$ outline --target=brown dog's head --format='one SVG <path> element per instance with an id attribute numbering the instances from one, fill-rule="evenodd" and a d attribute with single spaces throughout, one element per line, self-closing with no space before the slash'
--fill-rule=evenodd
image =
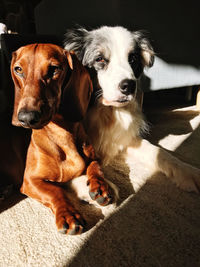
<path id="1" fill-rule="evenodd" d="M 64 83 L 69 84 L 72 91 L 68 96 L 72 95 L 72 99 L 65 98 L 65 103 L 62 103 L 62 107 L 72 105 L 78 114 L 77 118 L 81 118 L 87 110 L 88 102 L 80 108 L 82 101 L 80 98 L 83 97 L 79 92 L 79 88 L 85 81 L 85 74 L 79 73 L 83 68 L 83 72 L 86 71 L 84 67 L 78 61 L 75 56 L 58 46 L 53 44 L 32 44 L 20 48 L 15 52 L 13 54 L 11 64 L 11 72 L 15 87 L 15 95 L 14 110 L 12 120 L 12 124 L 18 126 L 22 126 L 26 128 L 39 129 L 49 123 L 53 116 L 58 110 L 61 100 L 62 90 L 64 86 Z M 77 73 L 81 74 L 74 79 L 70 78 L 77 72 L 76 67 L 80 68 Z M 70 68 L 72 71 L 69 76 L 67 73 Z M 74 114 L 73 109 L 70 114 Z M 69 82 L 65 80 L 69 78 Z M 88 95 L 87 90 L 85 95 Z M 89 87 L 86 89 L 90 91 Z M 74 105 L 71 103 L 75 101 Z M 74 98 L 73 95 L 77 95 Z M 87 77 L 88 80 L 89 75 Z"/>
<path id="2" fill-rule="evenodd" d="M 69 64 L 72 69 L 72 61 L 69 53 L 58 46 L 51 44 L 32 44 L 20 48 L 15 52 L 13 54 L 11 64 L 11 72 L 15 87 L 15 96 L 14 109 L 12 123 L 17 126 L 22 126 L 26 128 L 40 128 L 49 122 L 57 110 L 60 102 L 61 89 Z"/>

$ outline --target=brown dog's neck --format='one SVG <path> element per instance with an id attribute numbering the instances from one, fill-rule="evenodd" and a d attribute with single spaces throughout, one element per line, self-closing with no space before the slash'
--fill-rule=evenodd
<path id="1" fill-rule="evenodd" d="M 50 122 L 45 126 L 41 129 L 33 129 L 32 132 L 32 141 L 40 147 L 45 145 L 42 143 L 48 144 L 53 143 L 62 148 L 70 143 L 73 143 L 73 137 L 76 133 L 79 126 L 79 124 L 77 123 L 73 123 L 65 121 L 61 114 L 56 114 Z M 43 140 L 45 141 L 43 143 L 42 139 Z"/>
<path id="2" fill-rule="evenodd" d="M 53 117 L 50 123 L 46 125 L 48 126 L 50 124 L 54 124 L 60 127 L 61 128 L 66 129 L 64 130 L 71 131 L 74 127 L 75 123 L 67 120 L 64 118 L 63 114 L 60 113 L 56 113 Z"/>
<path id="3" fill-rule="evenodd" d="M 78 123 L 76 123 L 69 121 L 64 118 L 62 114 L 58 113 L 56 113 L 53 117 L 51 121 L 45 126 L 40 130 L 45 129 L 45 131 L 55 132 L 54 133 L 55 137 L 56 136 L 58 132 L 57 132 L 59 128 L 59 131 L 64 130 L 62 131 L 73 133 L 75 128 L 77 127 Z"/>

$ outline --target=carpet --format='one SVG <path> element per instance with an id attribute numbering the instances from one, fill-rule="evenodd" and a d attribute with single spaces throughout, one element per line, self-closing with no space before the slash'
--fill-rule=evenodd
<path id="1" fill-rule="evenodd" d="M 130 164 L 130 172 L 127 165 L 123 164 L 121 158 L 116 158 L 111 165 L 105 168 L 105 176 L 118 186 L 120 199 L 118 205 L 111 205 L 102 209 L 77 201 L 74 204 L 84 216 L 88 224 L 88 230 L 80 236 L 67 236 L 57 232 L 53 216 L 50 210 L 34 200 L 22 196 L 18 194 L 12 196 L 0 205 L 0 267 L 62 267 L 66 266 L 75 267 L 97 267 L 103 266 L 108 267 L 117 266 L 132 267 L 159 266 L 166 267 L 200 266 L 200 195 L 181 191 L 161 173 L 151 173 L 145 165 L 136 158 Z M 200 117 L 194 106 L 176 109 L 151 109 L 147 116 L 151 126 L 151 131 L 147 137 L 152 143 L 157 144 L 170 151 L 179 158 L 200 168 Z"/>

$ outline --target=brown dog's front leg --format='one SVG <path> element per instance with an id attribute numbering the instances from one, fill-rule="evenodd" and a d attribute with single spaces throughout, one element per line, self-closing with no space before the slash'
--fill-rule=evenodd
<path id="1" fill-rule="evenodd" d="M 105 180 L 99 164 L 97 161 L 92 161 L 87 168 L 87 172 L 88 180 L 87 184 L 89 187 L 89 194 L 92 199 L 93 200 L 97 201 L 97 203 L 103 206 L 108 205 L 112 200 L 111 193 L 111 189 L 107 182 Z"/>
<path id="2" fill-rule="evenodd" d="M 72 205 L 68 199 L 64 190 L 59 186 L 51 182 L 45 181 L 42 179 L 32 179 L 31 180 L 29 176 L 28 182 L 25 178 L 21 188 L 21 192 L 26 195 L 32 198 L 37 200 L 43 204 L 51 209 L 55 215 L 56 223 L 58 230 L 64 233 L 71 235 L 80 234 L 84 231 L 85 221 Z"/>
<path id="3" fill-rule="evenodd" d="M 104 176 L 99 163 L 99 160 L 97 161 L 94 148 L 93 147 L 88 140 L 88 136 L 86 134 L 82 125 L 81 123 L 79 126 L 79 135 L 78 133 L 79 139 L 79 144 L 80 152 L 84 159 L 87 165 L 86 173 L 88 178 L 87 183 L 89 187 L 89 194 L 92 200 L 96 200 L 98 204 L 104 206 L 110 204 L 114 198 L 118 197 L 118 191 L 115 185 L 108 181 L 104 179 Z"/>

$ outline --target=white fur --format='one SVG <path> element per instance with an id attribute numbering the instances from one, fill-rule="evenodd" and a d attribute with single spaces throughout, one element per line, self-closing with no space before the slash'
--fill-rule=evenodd
<path id="1" fill-rule="evenodd" d="M 134 79 L 134 74 L 128 62 L 128 53 L 134 49 L 135 44 L 134 40 L 138 41 L 140 46 L 142 59 L 144 67 L 152 65 L 153 59 L 153 51 L 150 46 L 147 39 L 143 38 L 137 31 L 133 38 L 132 33 L 121 27 L 102 27 L 89 32 L 91 41 L 92 36 L 94 45 L 91 52 L 97 51 L 103 51 L 103 54 L 109 57 L 109 62 L 105 68 L 97 71 L 97 77 L 102 91 L 102 95 L 89 111 L 85 121 L 85 128 L 92 142 L 96 152 L 104 164 L 108 164 L 117 154 L 123 152 L 127 161 L 130 162 L 135 156 L 145 163 L 155 172 L 161 171 L 181 188 L 187 191 L 199 192 L 200 188 L 200 170 L 178 160 L 163 149 L 153 145 L 140 137 L 140 132 L 147 128 L 141 111 L 137 104 L 135 95 L 130 95 L 127 102 L 123 104 L 116 104 L 115 101 L 120 98 L 122 93 L 118 90 L 120 81 L 127 78 Z M 105 37 L 101 43 L 97 40 L 101 40 L 100 36 Z M 66 48 L 70 48 L 69 42 Z"/>
<path id="2" fill-rule="evenodd" d="M 118 85 L 122 80 L 127 79 L 131 79 L 135 78 L 132 70 L 128 61 L 128 56 L 129 52 L 133 49 L 133 45 L 134 45 L 132 36 L 130 32 L 120 27 L 109 28 L 105 27 L 101 28 L 102 34 L 107 37 L 106 39 L 110 41 L 101 45 L 103 50 L 107 49 L 106 54 L 109 53 L 109 62 L 108 67 L 98 72 L 98 80 L 101 88 L 108 88 L 105 90 L 103 90 L 103 97 L 110 102 L 114 101 L 118 99 L 123 96 L 119 89 Z"/>
<path id="3" fill-rule="evenodd" d="M 163 149 L 151 144 L 151 143 L 146 140 L 139 137 L 139 130 L 141 126 L 146 127 L 146 126 L 142 118 L 142 114 L 137 110 L 131 109 L 131 104 L 130 106 L 121 108 L 101 106 L 102 107 L 95 106 L 90 110 L 86 119 L 86 129 L 97 154 L 101 159 L 103 164 L 106 165 L 119 153 L 124 153 L 125 159 L 126 161 L 131 162 L 132 158 L 136 158 L 145 163 L 152 171 L 157 172 L 161 171 L 175 183 L 179 187 L 184 190 L 199 193 L 200 185 L 200 170 L 192 166 L 181 161 L 170 154 Z M 111 120 L 110 126 L 106 120 L 107 119 Z"/>
<path id="4" fill-rule="evenodd" d="M 110 160 L 120 152 L 125 152 L 127 160 L 131 160 L 132 155 L 136 155 L 152 169 L 155 171 L 162 171 L 178 185 L 181 188 L 188 191 L 193 191 L 197 192 L 200 187 L 200 170 L 182 162 L 162 149 L 151 144 L 147 141 L 139 138 L 141 128 L 144 129 L 145 125 L 142 114 L 136 103 L 134 97 L 126 107 L 110 107 L 100 104 L 95 106 L 90 110 L 86 119 L 86 128 L 97 153 L 101 158 L 104 164 L 108 164 Z M 130 32 L 121 28 L 100 28 L 99 31 L 102 30 L 102 34 L 109 34 L 110 43 L 106 45 L 108 47 L 110 55 L 110 62 L 106 70 L 99 71 L 97 75 L 99 83 L 103 91 L 103 98 L 110 102 L 121 96 L 118 87 L 119 82 L 126 78 L 134 78 L 134 74 L 128 62 L 128 53 L 133 45 Z M 149 62 L 150 53 L 144 50 L 143 54 L 144 62 Z M 106 121 L 106 117 L 110 122 Z"/>
<path id="5" fill-rule="evenodd" d="M 136 102 L 128 105 L 124 107 L 119 108 L 113 107 L 108 107 L 101 104 L 90 109 L 86 118 L 85 124 L 85 128 L 86 128 L 96 152 L 97 156 L 101 159 L 104 165 L 107 165 L 119 152 L 123 152 L 132 142 L 133 138 L 137 138 L 140 133 L 140 129 L 146 130 L 147 127 L 143 119 L 143 117 Z"/>

